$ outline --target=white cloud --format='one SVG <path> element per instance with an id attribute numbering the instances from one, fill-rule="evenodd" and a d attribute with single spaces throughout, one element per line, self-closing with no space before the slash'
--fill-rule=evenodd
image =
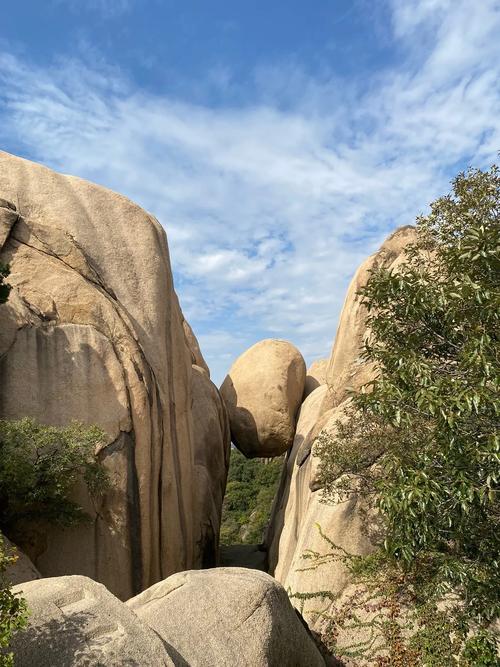
<path id="1" fill-rule="evenodd" d="M 75 12 L 79 13 L 91 11 L 99 13 L 106 18 L 111 18 L 128 12 L 132 7 L 135 0 L 52 0 L 52 4 L 62 6 L 66 6 Z"/>
<path id="2" fill-rule="evenodd" d="M 255 74 L 256 90 L 254 103 L 217 109 L 139 91 L 112 70 L 72 62 L 43 71 L 8 55 L 0 56 L 0 140 L 22 142 L 31 155 L 59 169 L 86 177 L 125 193 L 156 214 L 167 229 L 180 300 L 199 337 L 216 379 L 221 379 L 232 358 L 261 337 L 274 336 L 292 339 L 309 359 L 327 355 L 349 278 L 358 264 L 396 226 L 412 222 L 433 198 L 448 189 L 448 182 L 462 162 L 482 166 L 494 160 L 500 144 L 500 40 L 493 39 L 500 26 L 497 4 L 488 0 L 473 5 L 463 1 L 423 0 L 413 3 L 392 0 L 394 34 L 406 55 L 398 64 L 379 72 L 375 80 L 346 85 L 333 77 L 316 80 L 293 67 L 260 68 Z M 223 68 L 217 75 L 225 88 L 231 88 L 231 72 Z"/>

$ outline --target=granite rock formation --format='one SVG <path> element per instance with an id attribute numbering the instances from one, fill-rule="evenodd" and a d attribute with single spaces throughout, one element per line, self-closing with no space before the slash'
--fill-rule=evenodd
<path id="1" fill-rule="evenodd" d="M 64 175 L 0 151 L 0 259 L 11 266 L 9 281 L 13 288 L 8 302 L 0 307 L 0 417 L 10 419 L 31 416 L 44 423 L 61 426 L 73 419 L 103 427 L 108 439 L 97 455 L 110 474 L 111 488 L 101 499 L 90 498 L 84 488 L 76 489 L 75 496 L 93 520 L 88 524 L 69 530 L 30 525 L 14 538 L 44 576 L 81 573 L 103 583 L 123 600 L 176 571 L 199 566 L 208 558 L 215 560 L 215 542 L 211 533 L 216 533 L 226 472 L 229 438 L 226 417 L 215 387 L 208 385 L 208 373 L 195 337 L 182 315 L 173 286 L 166 235 L 158 221 L 127 198 L 78 178 Z M 192 362 L 206 369 L 205 389 L 199 388 Z M 205 440 L 204 429 L 209 429 L 210 443 Z M 208 408 L 211 422 L 203 425 Z M 204 463 L 212 469 L 204 475 Z"/>

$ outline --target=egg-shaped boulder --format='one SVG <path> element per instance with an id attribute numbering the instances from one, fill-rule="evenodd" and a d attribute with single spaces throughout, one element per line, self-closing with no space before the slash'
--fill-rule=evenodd
<path id="1" fill-rule="evenodd" d="M 243 353 L 233 364 L 221 387 L 221 393 L 229 413 L 232 442 L 247 458 L 279 456 L 288 450 L 293 441 L 296 425 L 296 416 L 303 396 L 306 372 L 305 362 L 299 350 L 288 341 L 268 339 L 259 342 Z"/>

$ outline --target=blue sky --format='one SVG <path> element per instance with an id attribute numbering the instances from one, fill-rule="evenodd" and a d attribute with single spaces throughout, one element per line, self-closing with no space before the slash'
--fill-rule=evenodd
<path id="1" fill-rule="evenodd" d="M 387 0 L 254 2 L 150 0 L 18 0 L 3 11 L 0 27 L 0 148 L 95 181 L 124 193 L 156 215 L 167 231 L 177 291 L 184 311 L 197 334 L 216 382 L 220 382 L 233 359 L 251 344 L 265 337 L 285 338 L 297 344 L 308 361 L 328 355 L 348 282 L 358 264 L 397 226 L 413 222 L 433 198 L 447 191 L 453 174 L 468 165 L 489 166 L 500 148 L 500 3 L 496 0 Z"/>

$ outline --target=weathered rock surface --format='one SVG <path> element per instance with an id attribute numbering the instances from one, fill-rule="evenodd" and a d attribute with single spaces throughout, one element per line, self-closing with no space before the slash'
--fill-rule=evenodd
<path id="1" fill-rule="evenodd" d="M 313 362 L 307 370 L 306 375 L 303 400 L 304 399 L 317 388 L 322 385 L 326 384 L 326 376 L 329 360 L 330 359 L 327 358 L 323 359 L 319 359 Z"/>
<path id="2" fill-rule="evenodd" d="M 158 636 L 127 607 L 101 585 L 84 576 L 65 576 L 34 581 L 15 586 L 13 590 L 20 593 L 27 600 L 30 611 L 28 628 L 15 636 L 11 649 L 14 653 L 16 667 L 58 667 L 95 666 L 116 667 L 125 665 L 160 667 L 175 664 L 168 655 L 167 648 Z"/>
<path id="3" fill-rule="evenodd" d="M 191 381 L 194 448 L 194 484 L 197 490 L 195 501 L 195 516 L 200 518 L 199 525 L 199 533 L 196 538 L 196 561 L 203 568 L 216 566 L 217 562 L 221 517 L 221 511 L 226 485 L 227 472 L 229 464 L 231 441 L 229 422 L 226 408 L 217 388 L 211 381 L 203 368 L 193 364 Z"/>
<path id="4" fill-rule="evenodd" d="M 191 360 L 192 364 L 197 366 L 200 368 L 210 377 L 210 371 L 208 365 L 207 365 L 203 356 L 197 339 L 189 323 L 183 318 L 183 326 L 186 342 L 191 354 Z"/>
<path id="5" fill-rule="evenodd" d="M 178 573 L 159 583 L 127 602 L 128 606 L 164 640 L 174 649 L 181 664 L 193 667 L 284 667 L 324 667 L 324 661 L 315 644 L 292 607 L 285 591 L 273 578 L 262 572 L 240 568 L 218 568 L 210 570 Z"/>
<path id="6" fill-rule="evenodd" d="M 406 226 L 398 229 L 386 239 L 378 251 L 371 255 L 357 270 L 351 282 L 346 296 L 326 373 L 326 382 L 330 388 L 325 409 L 332 408 L 342 402 L 347 396 L 349 390 L 357 390 L 364 384 L 370 381 L 373 376 L 373 368 L 362 360 L 361 355 L 364 341 L 369 335 L 366 324 L 367 313 L 358 294 L 359 289 L 366 284 L 371 270 L 382 267 L 395 271 L 404 260 L 404 247 L 415 240 L 414 226 Z"/>
<path id="7" fill-rule="evenodd" d="M 0 259 L 11 266 L 9 282 L 13 287 L 8 303 L 0 307 L 0 417 L 9 419 L 29 415 L 47 424 L 62 425 L 73 419 L 104 427 L 108 439 L 98 456 L 111 475 L 112 488 L 101 499 L 90 499 L 83 488 L 76 491 L 76 498 L 93 518 L 90 523 L 71 530 L 32 526 L 14 538 L 44 575 L 84 574 L 104 583 L 115 594 L 123 600 L 176 571 L 199 566 L 206 550 L 203 541 L 217 524 L 216 513 L 226 472 L 220 468 L 212 479 L 213 468 L 223 464 L 227 439 L 220 400 L 211 389 L 215 404 L 211 406 L 208 390 L 205 397 L 193 396 L 192 359 L 204 365 L 195 337 L 185 323 L 173 287 L 166 236 L 158 221 L 127 198 L 77 178 L 61 175 L 41 166 L 0 152 Z M 211 431 L 210 453 L 204 458 L 204 434 L 198 420 L 207 408 L 221 417 L 221 442 L 215 444 L 216 429 Z M 211 465 L 211 473 L 202 474 L 202 460 Z"/>
<path id="8" fill-rule="evenodd" d="M 221 393 L 229 412 L 232 441 L 246 457 L 272 457 L 282 455 L 292 445 L 296 424 L 296 414 L 303 395 L 306 370 L 304 361 L 299 351 L 290 343 L 280 340 L 269 339 L 261 341 L 250 348 L 235 361 L 221 387 Z"/>
<path id="9" fill-rule="evenodd" d="M 361 499 L 354 494 L 348 501 L 332 504 L 321 503 L 321 486 L 318 474 L 318 460 L 314 453 L 314 441 L 322 430 L 333 433 L 337 421 L 342 419 L 348 400 L 348 388 L 357 389 L 372 378 L 374 369 L 363 363 L 360 355 L 364 339 L 370 333 L 366 331 L 366 312 L 356 293 L 367 281 L 370 269 L 382 265 L 395 269 L 402 262 L 404 246 L 415 238 L 412 227 L 398 229 L 358 270 L 348 290 L 326 376 L 327 383 L 320 386 L 308 395 L 301 408 L 293 446 L 288 455 L 273 510 L 267 536 L 270 570 L 285 587 L 293 592 L 306 593 L 327 590 L 335 594 L 344 594 L 350 586 L 347 570 L 341 562 L 333 560 L 315 569 L 303 570 L 307 562 L 301 558 L 307 549 L 326 554 L 330 546 L 321 535 L 317 525 L 330 540 L 350 553 L 362 555 L 370 553 L 380 539 L 376 517 L 368 511 Z M 301 609 L 311 627 L 318 630 L 323 622 L 313 611 L 329 606 L 327 602 L 315 599 L 305 601 Z"/>
<path id="10" fill-rule="evenodd" d="M 0 534 L 1 545 L 5 554 L 9 556 L 15 555 L 17 559 L 16 562 L 8 566 L 5 572 L 5 580 L 14 585 L 25 582 L 40 579 L 41 575 L 28 557 L 2 534 Z"/>

